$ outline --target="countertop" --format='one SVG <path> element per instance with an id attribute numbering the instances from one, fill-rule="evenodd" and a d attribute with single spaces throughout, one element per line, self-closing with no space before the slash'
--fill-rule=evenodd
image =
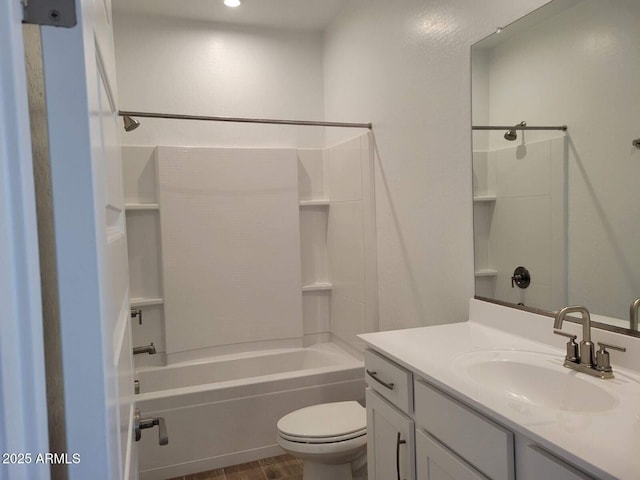
<path id="1" fill-rule="evenodd" d="M 616 379 L 604 380 L 563 368 L 569 378 L 576 375 L 606 390 L 617 400 L 615 406 L 604 411 L 578 413 L 567 410 L 549 408 L 520 402 L 507 393 L 485 387 L 461 372 L 460 363 L 471 352 L 516 350 L 540 354 L 548 361 L 562 366 L 566 339 L 552 335 L 552 319 L 471 299 L 470 321 L 460 323 L 360 335 L 369 348 L 376 350 L 459 400 L 510 429 L 532 439 L 545 448 L 598 478 L 636 480 L 640 478 L 640 378 L 637 370 L 620 367 L 621 363 L 629 365 L 637 360 L 640 347 L 639 339 L 593 329 L 594 342 L 603 341 L 627 347 L 628 354 L 611 353 Z M 578 334 L 580 326 L 565 323 L 563 330 Z M 616 361 L 627 355 L 624 362 Z"/>

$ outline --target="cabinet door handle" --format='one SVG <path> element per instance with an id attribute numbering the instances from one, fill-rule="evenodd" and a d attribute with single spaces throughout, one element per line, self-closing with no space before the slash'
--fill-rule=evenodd
<path id="1" fill-rule="evenodd" d="M 377 377 L 377 373 L 376 371 L 372 371 L 367 369 L 366 373 L 377 382 L 382 385 L 386 388 L 390 390 L 394 390 L 394 383 L 388 383 L 382 380 Z"/>
<path id="2" fill-rule="evenodd" d="M 399 432 L 397 433 L 396 452 L 396 462 L 397 480 L 401 480 L 400 465 L 400 447 L 402 444 L 406 444 L 406 440 L 402 440 L 401 437 L 401 433 Z"/>

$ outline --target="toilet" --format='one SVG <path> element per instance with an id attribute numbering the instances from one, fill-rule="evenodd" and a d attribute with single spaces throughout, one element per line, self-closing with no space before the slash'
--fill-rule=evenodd
<path id="1" fill-rule="evenodd" d="M 367 441 L 366 426 L 366 409 L 355 401 L 319 404 L 297 410 L 282 417 L 277 424 L 278 433 L 277 440 L 279 446 L 289 454 L 303 461 L 303 480 L 363 480 L 367 479 L 366 448 Z"/>

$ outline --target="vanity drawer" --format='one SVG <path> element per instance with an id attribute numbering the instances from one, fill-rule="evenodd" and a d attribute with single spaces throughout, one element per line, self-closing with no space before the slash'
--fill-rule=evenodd
<path id="1" fill-rule="evenodd" d="M 488 477 L 494 480 L 511 480 L 515 479 L 514 454 L 514 440 L 511 432 L 473 411 L 422 380 L 415 380 L 415 410 L 416 428 L 422 428 L 474 467 Z"/>
<path id="2" fill-rule="evenodd" d="M 367 385 L 406 413 L 411 413 L 413 410 L 412 373 L 406 370 L 382 356 L 370 350 L 365 350 L 364 356 L 365 362 L 365 375 Z"/>

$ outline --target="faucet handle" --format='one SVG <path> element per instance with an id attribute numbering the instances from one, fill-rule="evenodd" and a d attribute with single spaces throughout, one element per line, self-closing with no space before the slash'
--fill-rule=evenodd
<path id="1" fill-rule="evenodd" d="M 566 345 L 566 352 L 565 361 L 574 363 L 578 363 L 579 361 L 578 345 L 575 341 L 578 335 L 571 334 L 558 330 L 553 331 L 554 334 L 566 337 L 570 339 Z"/>
<path id="2" fill-rule="evenodd" d="M 623 352 L 626 352 L 626 348 L 604 343 L 602 342 L 598 342 L 599 347 L 600 347 L 596 354 L 596 364 L 595 369 L 601 372 L 612 372 L 612 368 L 610 362 L 610 355 L 606 348 Z"/>
<path id="3" fill-rule="evenodd" d="M 600 350 L 605 352 L 607 348 L 614 350 L 616 350 L 622 352 L 626 352 L 626 348 L 609 344 L 602 342 L 598 342 L 598 346 L 600 346 Z"/>
<path id="4" fill-rule="evenodd" d="M 570 338 L 570 342 L 574 342 L 576 340 L 577 336 L 577 335 L 567 333 L 560 330 L 554 330 L 553 333 L 557 335 L 563 336 L 569 338 Z"/>
<path id="5" fill-rule="evenodd" d="M 135 421 L 134 425 L 135 435 L 135 440 L 140 441 L 142 434 L 141 430 L 152 428 L 158 425 L 159 433 L 159 445 L 168 445 L 168 437 L 165 419 L 162 417 L 154 417 L 142 418 L 141 416 L 140 409 L 136 408 L 135 411 Z"/>

